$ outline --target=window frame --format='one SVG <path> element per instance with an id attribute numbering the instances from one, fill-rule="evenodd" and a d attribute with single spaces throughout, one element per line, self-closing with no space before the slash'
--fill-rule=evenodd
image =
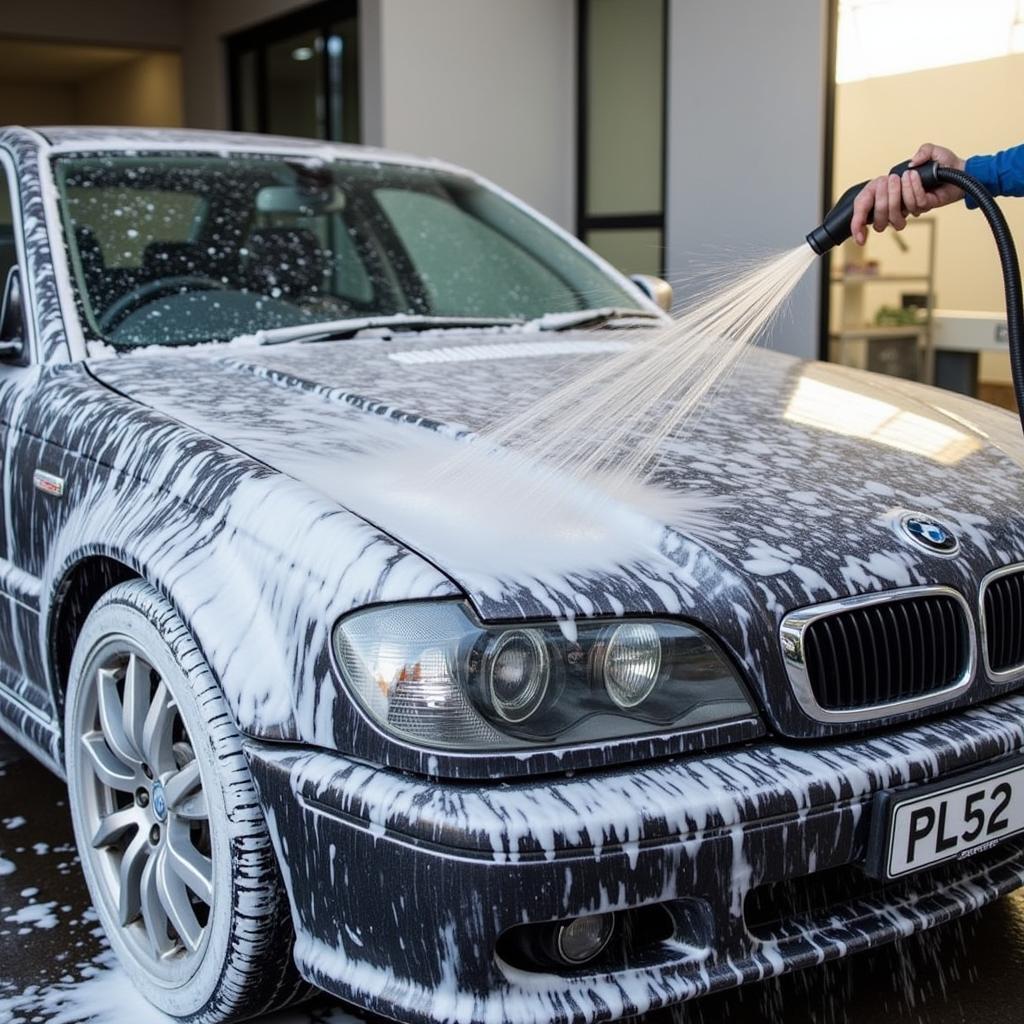
<path id="1" fill-rule="evenodd" d="M 33 275 L 29 274 L 24 231 L 24 215 L 21 191 L 18 187 L 18 173 L 14 154 L 4 146 L 0 146 L 0 170 L 6 175 L 17 261 L 19 270 L 22 299 L 29 336 L 22 359 L 18 360 L 0 361 L 0 372 L 42 362 L 39 343 L 39 326 L 36 315 L 37 305 L 36 288 Z M 0 285 L 0 301 L 6 284 L 5 280 Z"/>

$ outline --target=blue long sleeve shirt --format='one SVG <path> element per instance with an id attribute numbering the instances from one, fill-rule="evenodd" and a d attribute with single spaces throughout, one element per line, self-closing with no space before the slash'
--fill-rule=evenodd
<path id="1" fill-rule="evenodd" d="M 965 164 L 965 171 L 976 178 L 996 196 L 1005 196 L 1020 197 L 1024 196 L 1024 144 L 989 155 L 979 155 L 968 158 Z M 972 208 L 976 205 L 968 196 L 967 205 Z"/>

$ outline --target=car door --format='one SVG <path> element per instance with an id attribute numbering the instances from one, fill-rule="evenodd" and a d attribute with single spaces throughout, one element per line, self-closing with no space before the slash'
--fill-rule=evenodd
<path id="1" fill-rule="evenodd" d="M 0 283 L 3 289 L 3 310 L 0 314 L 0 481 L 3 490 L 0 505 L 0 696 L 20 710 L 46 722 L 53 712 L 38 644 L 39 606 L 39 579 L 24 571 L 17 549 L 17 492 L 23 485 L 24 438 L 20 429 L 24 411 L 36 391 L 41 370 L 32 357 L 34 328 L 26 290 L 19 287 L 25 279 L 25 254 L 21 223 L 21 209 L 13 163 L 5 151 L 0 150 Z M 6 717 L 12 717 L 8 706 Z"/>

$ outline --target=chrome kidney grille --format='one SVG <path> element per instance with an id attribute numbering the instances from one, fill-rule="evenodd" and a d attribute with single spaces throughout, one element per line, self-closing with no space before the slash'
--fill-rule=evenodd
<path id="1" fill-rule="evenodd" d="M 782 622 L 781 637 L 783 653 L 796 696 L 806 714 L 819 721 L 864 721 L 911 711 L 950 699 L 970 684 L 976 658 L 973 619 L 961 594 L 949 588 L 936 586 L 903 589 L 854 597 L 790 613 Z"/>
<path id="2" fill-rule="evenodd" d="M 989 676 L 998 681 L 1005 682 L 1024 676 L 1024 565 L 1015 565 L 995 570 L 982 581 L 980 606 L 982 626 L 983 647 Z"/>

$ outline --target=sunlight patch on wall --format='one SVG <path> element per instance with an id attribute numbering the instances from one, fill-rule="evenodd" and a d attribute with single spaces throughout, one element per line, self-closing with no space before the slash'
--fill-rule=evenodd
<path id="1" fill-rule="evenodd" d="M 975 0 L 970 5 L 958 0 L 839 0 L 836 81 L 842 83 L 994 58 L 1024 51 L 1024 0 Z"/>

